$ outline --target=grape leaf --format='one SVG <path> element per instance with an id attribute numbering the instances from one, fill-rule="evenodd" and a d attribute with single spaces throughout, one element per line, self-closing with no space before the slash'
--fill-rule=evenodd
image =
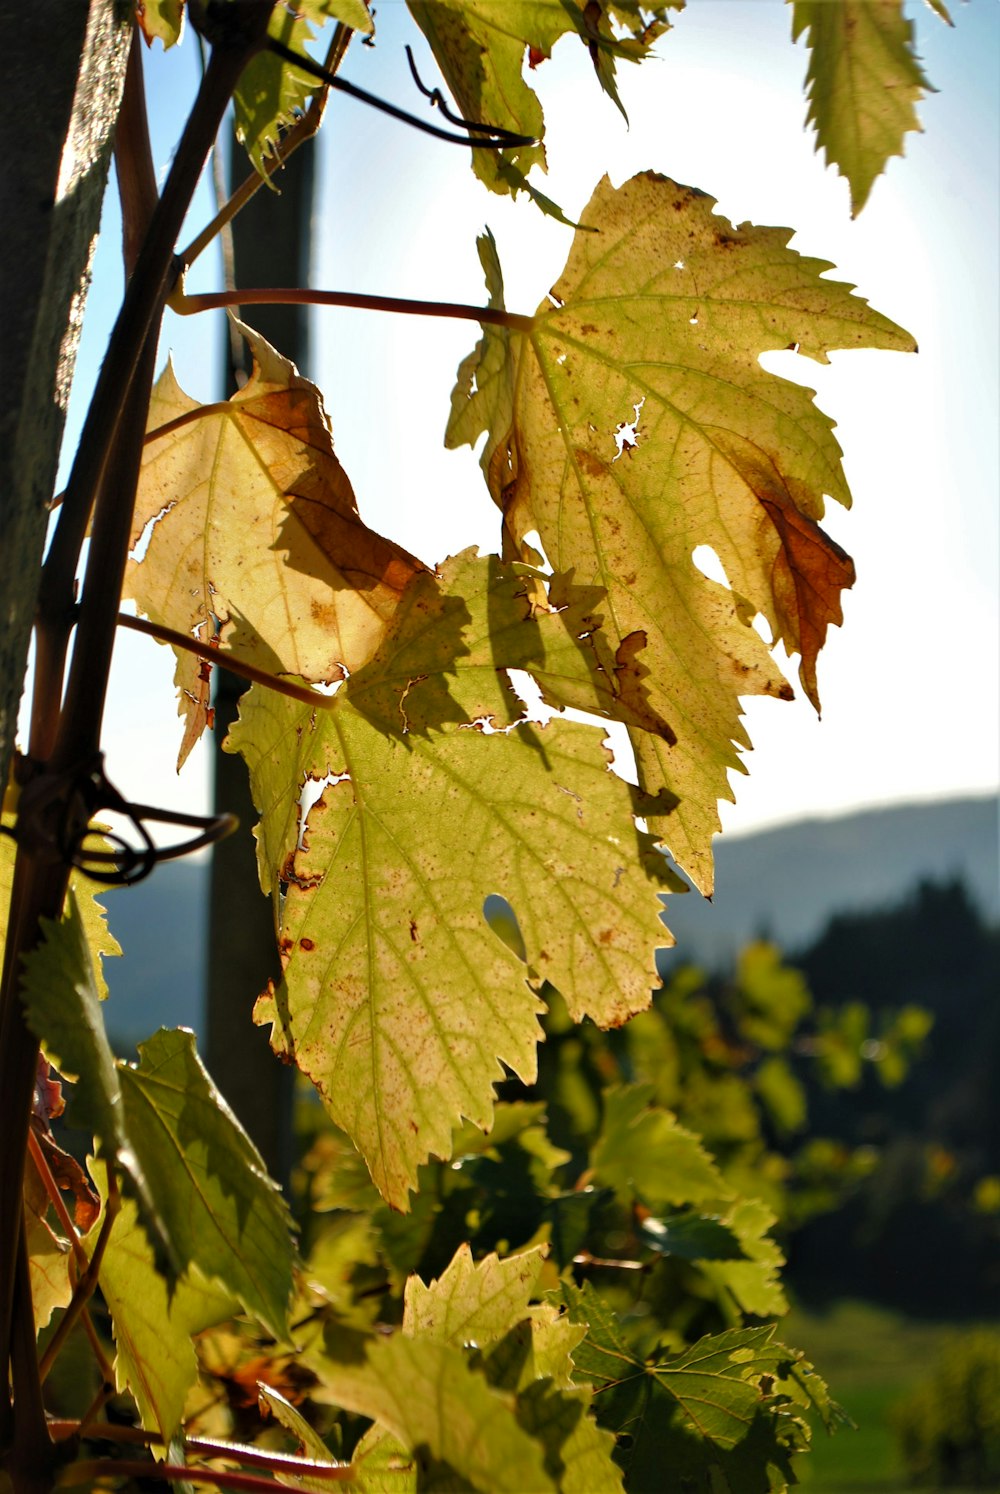
<path id="1" fill-rule="evenodd" d="M 160 38 L 165 50 L 176 44 L 180 39 L 183 30 L 184 0 L 136 0 L 136 20 L 147 44 L 151 45 L 154 38 Z"/>
<path id="2" fill-rule="evenodd" d="M 365 35 L 373 35 L 375 28 L 373 16 L 369 12 L 363 0 L 296 0 L 295 8 L 297 12 L 315 20 L 321 25 L 325 19 L 332 19 Z"/>
<path id="3" fill-rule="evenodd" d="M 665 1468 L 692 1490 L 756 1494 L 785 1487 L 773 1475 L 788 1468 L 789 1444 L 804 1439 L 800 1422 L 784 1410 L 786 1398 L 773 1389 L 798 1356 L 773 1341 L 774 1325 L 729 1331 L 703 1338 L 678 1355 L 659 1352 L 649 1359 L 635 1353 L 621 1335 L 615 1315 L 588 1283 L 582 1289 L 563 1281 L 560 1295 L 574 1321 L 588 1324 L 588 1334 L 574 1354 L 577 1378 L 591 1384 L 600 1422 L 620 1434 L 617 1459 L 625 1471 L 630 1490 L 660 1490 Z"/>
<path id="4" fill-rule="evenodd" d="M 118 1065 L 127 1133 L 155 1188 L 155 1202 L 180 1260 L 195 1264 L 209 1281 L 219 1280 L 278 1339 L 287 1334 L 287 1306 L 291 1288 L 292 1251 L 287 1207 L 258 1154 L 201 1065 L 190 1030 L 161 1030 L 139 1046 L 140 1065 Z"/>
<path id="5" fill-rule="evenodd" d="M 423 1463 L 429 1458 L 446 1465 L 475 1489 L 488 1489 L 494 1494 L 554 1491 L 556 1486 L 544 1468 L 542 1449 L 532 1436 L 517 1424 L 512 1398 L 490 1389 L 483 1377 L 470 1368 L 462 1351 L 447 1344 L 397 1335 L 372 1342 L 362 1364 L 339 1364 L 326 1360 L 322 1374 L 324 1392 L 345 1409 L 373 1418 Z"/>
<path id="6" fill-rule="evenodd" d="M 91 953 L 91 973 L 99 999 L 103 1001 L 109 994 L 102 968 L 103 958 L 121 956 L 121 948 L 108 927 L 106 909 L 96 900 L 97 894 L 108 889 L 75 871 L 71 876 L 69 887 L 75 899 L 77 911 L 82 923 L 83 937 Z M 0 835 L 0 908 L 9 908 L 17 846 L 14 839 L 8 835 Z M 16 796 L 10 792 L 7 797 L 1 823 L 5 829 L 12 830 L 15 824 Z M 6 919 L 0 922 L 0 961 L 2 961 L 6 934 Z M 99 827 L 95 827 L 94 836 L 99 838 Z M 96 843 L 88 838 L 88 844 Z"/>
<path id="7" fill-rule="evenodd" d="M 659 903 L 649 877 L 666 882 L 666 865 L 634 821 L 633 791 L 611 773 L 593 728 L 566 721 L 488 733 L 474 724 L 516 700 L 496 676 L 504 657 L 482 660 L 476 621 L 489 601 L 490 561 L 461 576 L 478 576 L 478 593 L 466 601 L 448 589 L 450 571 L 440 579 L 437 610 L 402 609 L 397 632 L 323 711 L 255 689 L 246 695 L 227 746 L 247 760 L 255 803 L 263 814 L 258 836 L 262 886 L 271 891 L 284 881 L 280 936 L 285 982 L 257 1004 L 256 1020 L 272 1023 L 272 1045 L 313 1078 L 335 1122 L 352 1136 L 386 1199 L 403 1207 L 418 1165 L 430 1152 L 446 1156 L 460 1115 L 487 1129 L 499 1058 L 524 1077 L 534 1074 L 538 1003 L 525 978 L 544 976 L 564 991 L 571 1012 L 611 1025 L 649 1004 Z M 508 898 L 520 921 L 528 957 L 527 966 L 491 931 L 480 910 L 494 892 Z M 300 786 L 310 779 L 327 785 L 299 837 L 297 800 Z M 430 669 L 409 649 L 414 634 L 426 637 Z"/>
<path id="8" fill-rule="evenodd" d="M 588 1414 L 591 1397 L 586 1391 L 560 1389 L 548 1381 L 536 1380 L 525 1388 L 517 1403 L 518 1424 L 541 1443 L 545 1451 L 545 1466 L 561 1494 L 623 1494 L 622 1473 L 613 1460 L 616 1437 L 599 1426 Z"/>
<path id="9" fill-rule="evenodd" d="M 717 1285 L 730 1291 L 742 1312 L 758 1317 L 781 1316 L 789 1310 L 780 1279 L 780 1269 L 784 1264 L 784 1255 L 767 1233 L 778 1222 L 772 1211 L 761 1200 L 740 1198 L 730 1202 L 721 1215 L 720 1223 L 731 1232 L 739 1242 L 744 1259 L 710 1260 L 703 1259 L 698 1262 L 699 1270 Z"/>
<path id="10" fill-rule="evenodd" d="M 243 71 L 233 95 L 235 133 L 257 171 L 269 182 L 265 161 L 273 154 L 283 131 L 290 127 L 312 98 L 324 86 L 319 79 L 267 49 L 253 56 Z M 268 34 L 300 55 L 306 54 L 315 34 L 311 20 L 323 20 L 319 5 L 287 7 L 283 4 L 275 4 L 268 26 Z"/>
<path id="11" fill-rule="evenodd" d="M 100 1287 L 111 1316 L 117 1352 L 115 1371 L 119 1390 L 127 1388 L 136 1400 L 144 1428 L 158 1431 L 166 1443 L 180 1425 L 187 1393 L 197 1377 L 197 1360 L 192 1335 L 231 1316 L 238 1305 L 229 1293 L 207 1282 L 195 1267 L 172 1290 L 156 1266 L 154 1255 L 134 1202 L 124 1198 L 111 1230 L 100 1270 Z M 106 1167 L 95 1163 L 92 1170 L 106 1199 Z M 91 1254 L 102 1224 L 98 1221 L 84 1241 L 84 1248 Z"/>
<path id="12" fill-rule="evenodd" d="M 133 545 L 152 527 L 142 559 L 129 561 L 124 592 L 154 621 L 210 642 L 219 628 L 218 647 L 270 672 L 330 683 L 359 668 L 375 653 L 408 582 L 424 568 L 405 551 L 369 530 L 360 519 L 351 486 L 336 457 L 319 391 L 251 329 L 242 329 L 254 354 L 253 377 L 228 403 L 205 411 L 181 390 L 169 365 L 156 384 L 150 410 L 149 430 L 167 429 L 147 441 L 135 509 Z M 207 696 L 200 661 L 177 649 L 181 709 L 189 720 L 181 761 L 204 724 Z"/>
<path id="13" fill-rule="evenodd" d="M 545 1253 L 539 1247 L 500 1260 L 495 1253 L 475 1264 L 468 1244 L 462 1244 L 443 1274 L 428 1287 L 415 1275 L 410 1277 L 405 1287 L 403 1332 L 424 1342 L 450 1343 L 460 1347 L 473 1343 L 486 1349 L 528 1314 L 528 1302 L 537 1283 Z"/>
<path id="14" fill-rule="evenodd" d="M 278 1338 L 284 1334 L 291 1283 L 292 1252 L 286 1208 L 257 1153 L 200 1063 L 190 1030 L 161 1031 L 141 1046 L 138 1068 L 114 1058 L 105 1033 L 82 924 L 71 893 L 66 920 L 44 922 L 45 940 L 25 960 L 24 1002 L 28 1021 L 36 1033 L 44 1033 L 47 1047 L 61 1070 L 77 1079 L 73 1100 L 74 1119 L 93 1129 L 102 1152 L 120 1169 L 125 1187 L 137 1203 L 151 1243 L 179 1274 L 195 1264 L 208 1280 L 220 1280 Z"/>
<path id="15" fill-rule="evenodd" d="M 709 1204 L 732 1194 L 718 1169 L 697 1136 L 679 1125 L 671 1111 L 650 1104 L 653 1088 L 645 1085 L 604 1091 L 605 1116 L 601 1134 L 592 1150 L 591 1165 L 595 1180 L 610 1185 L 626 1199 L 637 1199 L 654 1212 L 664 1206 Z"/>
<path id="16" fill-rule="evenodd" d="M 262 1382 L 257 1382 L 258 1398 L 261 1409 L 265 1409 L 296 1439 L 300 1455 L 328 1468 L 340 1468 L 346 1472 L 346 1466 L 332 1458 L 329 1450 L 322 1439 L 290 1401 L 278 1391 Z M 320 1472 L 316 1475 L 281 1473 L 280 1464 L 276 1471 L 278 1483 L 309 1491 L 317 1491 L 321 1494 L 327 1494 L 331 1487 L 331 1477 Z"/>
<path id="17" fill-rule="evenodd" d="M 850 501 L 831 421 L 814 406 L 811 391 L 768 374 L 758 364 L 762 351 L 793 347 L 823 363 L 830 348 L 868 346 L 913 350 L 913 339 L 840 284 L 820 277 L 830 266 L 788 249 L 789 230 L 730 225 L 714 212 L 712 198 L 648 172 L 614 190 L 606 179 L 596 189 L 577 232 L 564 273 L 526 331 L 486 327 L 476 354 L 462 362 L 446 440 L 455 446 L 488 432 L 482 459 L 491 492 L 503 511 L 507 553 L 526 555 L 526 537 L 536 530 L 550 564 L 578 587 L 600 589 L 601 628 L 587 642 L 610 676 L 628 643 L 630 661 L 642 660 L 646 704 L 669 728 L 630 728 L 642 786 L 652 797 L 667 791 L 676 809 L 646 816 L 703 891 L 712 889 L 710 838 L 718 826 L 717 799 L 730 796 L 726 770 L 743 768 L 738 747 L 750 746 L 738 712 L 741 694 L 791 694 L 750 622 L 759 611 L 790 653 L 799 653 L 802 687 L 816 704 L 816 657 L 830 624 L 841 621 L 839 593 L 854 577 L 850 561 L 819 527 L 824 495 Z M 701 544 L 715 549 L 733 590 L 703 577 L 691 556 Z M 487 274 L 494 305 L 502 292 L 496 265 Z M 492 263 L 490 244 L 481 240 L 481 254 Z"/>
<path id="18" fill-rule="evenodd" d="M 30 1153 L 25 1160 L 24 1190 L 24 1218 L 29 1268 L 36 1332 L 48 1325 L 54 1310 L 66 1307 L 72 1295 L 72 1285 L 69 1274 L 70 1243 L 53 1230 L 47 1220 L 49 1199 Z"/>
<path id="19" fill-rule="evenodd" d="M 808 101 L 807 123 L 816 130 L 817 147 L 849 182 L 853 217 L 863 209 L 874 183 L 892 156 L 903 156 L 905 134 L 921 129 L 915 107 L 930 87 L 915 52 L 913 23 L 905 16 L 902 0 L 844 0 L 832 5 L 825 0 L 794 0 L 792 26 L 793 41 L 805 34 L 810 53 L 805 87 Z M 947 12 L 934 6 L 948 22 Z"/>
<path id="20" fill-rule="evenodd" d="M 549 57 L 559 37 L 575 33 L 588 48 L 600 84 L 624 113 L 616 86 L 615 67 L 617 59 L 639 62 L 668 27 L 667 12 L 683 8 L 683 0 L 645 6 L 630 0 L 607 4 L 574 0 L 507 0 L 500 6 L 493 0 L 407 0 L 410 11 L 425 36 L 461 115 L 468 119 L 498 126 L 532 138 L 532 144 L 499 150 L 472 151 L 473 171 L 491 190 L 505 195 L 526 191 L 542 210 L 568 223 L 562 211 L 526 179 L 533 166 L 545 168 L 544 121 L 539 98 L 522 76 L 526 53 L 532 70 Z"/>

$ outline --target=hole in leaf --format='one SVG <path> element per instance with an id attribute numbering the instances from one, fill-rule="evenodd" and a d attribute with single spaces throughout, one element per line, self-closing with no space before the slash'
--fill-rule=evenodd
<path id="1" fill-rule="evenodd" d="M 617 449 L 613 462 L 619 460 L 623 454 L 632 452 L 639 443 L 639 419 L 645 400 L 644 395 L 633 407 L 633 419 L 620 422 L 614 433 Z"/>
<path id="2" fill-rule="evenodd" d="M 696 567 L 706 578 L 716 582 L 730 590 L 731 586 L 722 564 L 716 552 L 711 546 L 704 544 L 696 547 L 692 553 L 692 559 Z"/>
<path id="3" fill-rule="evenodd" d="M 305 779 L 298 798 L 297 849 L 302 851 L 306 846 L 307 822 L 310 812 L 328 787 L 349 779 L 350 775 L 346 772 L 339 774 L 328 774 L 320 778 L 309 775 Z"/>
<path id="4" fill-rule="evenodd" d="M 498 894 L 488 894 L 483 903 L 483 915 L 489 927 L 506 946 L 523 962 L 527 962 L 526 948 L 517 918 L 511 905 L 505 898 Z"/>

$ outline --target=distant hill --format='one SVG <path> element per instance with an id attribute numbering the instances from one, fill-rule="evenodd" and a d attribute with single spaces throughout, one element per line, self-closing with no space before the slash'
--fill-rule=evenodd
<path id="1" fill-rule="evenodd" d="M 1000 798 L 994 794 L 879 808 L 828 818 L 813 818 L 741 837 L 720 837 L 716 842 L 716 886 L 712 904 L 695 893 L 668 899 L 666 921 L 677 939 L 677 948 L 660 957 L 664 971 L 681 961 L 694 961 L 716 968 L 727 965 L 743 943 L 764 934 L 792 953 L 818 937 L 832 914 L 889 907 L 922 880 L 962 880 L 983 917 L 992 924 L 1000 922 Z"/>
<path id="2" fill-rule="evenodd" d="M 833 913 L 885 906 L 897 901 L 922 879 L 962 878 L 985 918 L 1000 923 L 1000 862 L 997 795 L 989 795 L 871 810 L 838 817 L 800 821 L 772 830 L 716 841 L 717 889 L 711 905 L 694 893 L 669 899 L 667 919 L 679 945 L 663 957 L 664 970 L 682 960 L 695 960 L 713 967 L 728 963 L 741 944 L 764 932 L 792 952 L 817 936 Z M 129 957 L 106 962 L 111 998 L 107 1013 L 109 1027 L 123 1046 L 155 1031 L 159 1025 L 200 1027 L 204 1002 L 207 925 L 208 864 L 165 864 L 144 884 L 105 895 L 111 925 Z M 247 992 L 247 1020 L 256 992 Z"/>

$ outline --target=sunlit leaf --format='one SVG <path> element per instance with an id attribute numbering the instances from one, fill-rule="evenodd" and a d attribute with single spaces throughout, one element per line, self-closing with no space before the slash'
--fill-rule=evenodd
<path id="1" fill-rule="evenodd" d="M 36 1332 L 49 1324 L 54 1309 L 66 1307 L 72 1295 L 72 1284 L 69 1273 L 70 1246 L 68 1240 L 56 1233 L 47 1220 L 49 1198 L 30 1154 L 26 1159 L 23 1196 L 26 1241 Z"/>
<path id="2" fill-rule="evenodd" d="M 359 517 L 352 488 L 335 455 L 320 392 L 254 332 L 243 329 L 254 355 L 254 375 L 230 401 L 205 413 L 180 388 L 169 365 L 156 384 L 150 410 L 149 430 L 167 429 L 147 442 L 135 511 L 132 543 L 146 542 L 142 558 L 129 563 L 124 590 L 153 621 L 210 643 L 218 636 L 219 648 L 272 673 L 331 683 L 360 668 L 376 652 L 408 583 L 423 567 L 404 550 L 370 530 Z M 181 760 L 204 724 L 207 700 L 203 665 L 189 654 L 177 650 L 182 712 L 189 722 Z"/>
<path id="3" fill-rule="evenodd" d="M 543 210 L 567 222 L 561 210 L 526 179 L 533 166 L 545 169 L 544 124 L 541 103 L 522 73 L 526 60 L 533 71 L 546 61 L 561 36 L 574 33 L 588 50 L 597 78 L 621 110 L 615 72 L 617 60 L 640 61 L 667 27 L 668 11 L 682 8 L 683 0 L 647 5 L 628 0 L 607 4 L 567 0 L 477 0 L 408 0 L 409 8 L 425 36 L 459 113 L 466 119 L 500 127 L 531 138 L 534 143 L 498 151 L 473 151 L 473 170 L 488 187 L 499 193 L 527 192 Z"/>
<path id="4" fill-rule="evenodd" d="M 570 1011 L 609 1026 L 648 1004 L 660 905 L 649 877 L 666 883 L 666 867 L 635 823 L 633 791 L 613 774 L 593 728 L 567 721 L 489 733 L 475 725 L 485 711 L 511 710 L 509 692 L 477 629 L 493 566 L 484 559 L 468 605 L 443 582 L 420 614 L 402 609 L 398 632 L 323 712 L 255 689 L 245 698 L 228 747 L 244 754 L 262 820 L 257 839 L 265 888 L 288 883 L 280 910 L 284 984 L 258 1004 L 257 1020 L 272 1023 L 272 1044 L 314 1079 L 335 1122 L 353 1137 L 386 1197 L 400 1207 L 427 1153 L 446 1156 L 461 1115 L 488 1130 L 499 1059 L 527 1079 L 534 1073 L 539 1003 L 526 978 L 543 976 L 563 990 Z M 527 965 L 491 930 L 481 912 L 487 896 L 499 893 L 514 907 L 524 937 Z M 298 788 L 310 779 L 327 785 L 299 835 Z M 428 668 L 410 646 L 414 635 L 427 637 Z M 522 625 L 533 638 L 537 633 L 522 602 Z"/>
<path id="5" fill-rule="evenodd" d="M 126 1198 L 113 1225 L 100 1270 L 100 1288 L 110 1313 L 117 1352 L 115 1366 L 118 1389 L 128 1389 L 137 1403 L 143 1426 L 168 1440 L 180 1424 L 188 1391 L 196 1379 L 198 1367 L 192 1335 L 230 1316 L 238 1304 L 221 1286 L 209 1284 L 195 1268 L 171 1289 L 155 1262 L 154 1255 L 134 1204 Z M 93 1250 L 101 1225 L 99 1220 L 83 1244 L 89 1254 Z M 106 1197 L 106 1173 L 98 1163 L 93 1170 Z"/>
<path id="6" fill-rule="evenodd" d="M 403 1332 L 422 1341 L 450 1343 L 460 1347 L 472 1342 L 485 1349 L 527 1315 L 528 1304 L 542 1267 L 543 1252 L 536 1249 L 500 1259 L 494 1254 L 475 1264 L 469 1246 L 462 1245 L 441 1277 L 427 1286 L 416 1276 L 410 1277 L 405 1290 Z"/>
<path id="7" fill-rule="evenodd" d="M 605 1092 L 605 1122 L 590 1159 L 596 1180 L 610 1185 L 627 1198 L 636 1198 L 654 1211 L 664 1206 L 710 1203 L 724 1197 L 730 1192 L 717 1167 L 696 1135 L 680 1126 L 671 1111 L 650 1104 L 652 1089 L 646 1085 Z"/>
<path id="8" fill-rule="evenodd" d="M 470 1368 L 462 1351 L 449 1345 L 397 1335 L 371 1343 L 364 1364 L 326 1364 L 323 1373 L 324 1391 L 344 1408 L 374 1419 L 422 1462 L 427 1458 L 446 1465 L 467 1484 L 496 1494 L 555 1491 L 556 1485 L 544 1469 L 542 1449 L 532 1436 L 518 1425 L 512 1398 L 491 1390 L 483 1377 Z"/>
<path id="9" fill-rule="evenodd" d="M 826 495 L 850 501 L 830 420 L 814 406 L 811 391 L 763 371 L 758 356 L 768 350 L 793 348 L 822 362 L 830 349 L 869 346 L 913 350 L 913 340 L 840 283 L 821 278 L 830 265 L 789 250 L 790 230 L 729 225 L 706 195 L 647 172 L 616 190 L 604 180 L 585 211 L 572 248 L 565 272 L 538 310 L 530 332 L 486 328 L 476 358 L 464 360 L 447 438 L 454 445 L 487 432 L 483 461 L 491 491 L 504 513 L 506 545 L 527 555 L 527 537 L 536 530 L 551 566 L 602 599 L 589 609 L 602 623 L 586 642 L 609 677 L 627 660 L 641 666 L 645 707 L 663 723 L 658 729 L 630 728 L 643 789 L 670 802 L 645 816 L 704 892 L 712 889 L 710 838 L 718 828 L 717 799 L 730 796 L 727 770 L 742 768 L 740 750 L 750 746 L 738 713 L 741 695 L 791 693 L 750 622 L 759 611 L 790 653 L 799 653 L 802 687 L 816 702 L 816 658 L 830 624 L 841 621 L 839 592 L 854 579 L 850 561 L 819 527 Z M 714 550 L 733 590 L 705 578 L 692 557 L 701 545 Z M 496 267 L 488 275 L 494 304 L 500 296 Z"/>
<path id="10" fill-rule="evenodd" d="M 167 50 L 179 41 L 183 30 L 184 0 L 137 0 L 136 9 L 136 20 L 147 43 L 151 44 L 154 38 L 159 38 Z"/>
<path id="11" fill-rule="evenodd" d="M 850 184 L 853 217 L 861 211 L 876 180 L 891 157 L 903 155 L 905 134 L 921 129 L 916 109 L 925 92 L 932 91 L 915 52 L 913 23 L 905 15 L 902 0 L 837 0 L 793 0 L 793 40 L 805 35 L 810 52 L 806 83 L 808 102 L 807 122 L 816 130 L 817 146 Z M 930 0 L 942 19 L 951 21 L 939 0 Z"/>
<path id="12" fill-rule="evenodd" d="M 291 126 L 324 84 L 313 75 L 265 49 L 254 55 L 244 69 L 233 95 L 235 132 L 257 171 L 266 178 L 265 162 L 274 152 L 282 133 Z M 325 9 L 313 0 L 312 4 L 293 7 L 275 3 L 268 26 L 269 34 L 300 55 L 308 54 L 308 45 L 315 37 L 313 21 L 323 22 Z"/>

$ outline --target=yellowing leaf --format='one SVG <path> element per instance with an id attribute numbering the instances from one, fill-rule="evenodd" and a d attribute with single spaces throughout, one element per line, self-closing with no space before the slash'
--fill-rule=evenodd
<path id="1" fill-rule="evenodd" d="M 541 1445 L 517 1424 L 512 1398 L 493 1391 L 468 1365 L 462 1352 L 450 1345 L 397 1335 L 371 1343 L 363 1365 L 325 1363 L 322 1374 L 324 1393 L 345 1409 L 373 1418 L 409 1450 L 449 1466 L 463 1481 L 460 1487 L 490 1490 L 492 1494 L 545 1494 L 557 1487 L 544 1469 Z"/>
<path id="2" fill-rule="evenodd" d="M 849 182 L 854 217 L 866 203 L 873 184 L 892 156 L 902 155 L 906 132 L 921 130 L 915 106 L 930 88 L 915 52 L 913 23 L 905 16 L 902 0 L 793 0 L 793 40 L 806 34 L 810 53 L 806 84 L 808 103 L 807 121 L 816 131 L 818 148 Z M 950 22 L 947 11 L 935 0 L 930 1 L 941 17 Z"/>
<path id="3" fill-rule="evenodd" d="M 363 666 L 381 643 L 406 584 L 424 568 L 404 550 L 369 530 L 359 516 L 351 486 L 336 457 L 319 391 L 255 333 L 245 331 L 255 358 L 253 377 L 229 402 L 198 415 L 199 405 L 182 392 L 169 365 L 156 384 L 150 412 L 150 430 L 167 429 L 148 441 L 140 479 L 133 531 L 133 544 L 152 526 L 143 558 L 129 563 L 124 590 L 153 621 L 210 642 L 219 629 L 219 648 L 270 672 L 330 683 Z M 181 760 L 204 724 L 207 690 L 200 661 L 178 649 L 182 710 L 189 721 Z"/>
<path id="4" fill-rule="evenodd" d="M 739 748 L 749 747 L 739 714 L 740 695 L 791 693 L 750 623 L 759 611 L 790 653 L 799 653 L 802 686 L 816 703 L 815 659 L 830 623 L 841 621 L 839 593 L 854 577 L 850 561 L 818 526 L 826 495 L 849 501 L 831 421 L 814 406 L 811 391 L 764 372 L 758 360 L 763 351 L 792 347 L 822 362 L 830 349 L 869 346 L 913 350 L 912 339 L 839 283 L 821 278 L 829 266 L 788 249 L 789 230 L 731 225 L 714 213 L 712 198 L 648 172 L 617 189 L 599 184 L 577 232 L 565 271 L 525 332 L 487 328 L 476 355 L 462 363 L 447 439 L 457 445 L 488 431 L 483 463 L 493 496 L 503 510 L 508 554 L 531 556 L 526 537 L 536 530 L 552 567 L 601 600 L 589 608 L 601 627 L 588 631 L 587 645 L 609 679 L 626 665 L 640 669 L 644 710 L 664 724 L 630 725 L 643 789 L 670 809 L 646 815 L 704 892 L 712 889 L 710 838 L 718 826 L 717 799 L 730 796 L 726 770 L 743 768 Z M 715 550 L 733 590 L 705 578 L 691 557 L 701 545 Z M 481 245 L 494 305 L 502 291 L 489 242 Z M 558 701 L 558 686 L 549 680 L 546 695 Z"/>
<path id="5" fill-rule="evenodd" d="M 544 1253 L 538 1248 L 500 1260 L 494 1253 L 474 1264 L 469 1245 L 462 1245 L 441 1277 L 427 1286 L 416 1276 L 410 1276 L 405 1288 L 403 1332 L 422 1341 L 450 1343 L 460 1347 L 473 1343 L 484 1349 L 527 1316 L 529 1299 L 538 1280 Z"/>
<path id="6" fill-rule="evenodd" d="M 473 150 L 473 170 L 490 189 L 500 193 L 528 192 L 543 210 L 567 221 L 559 208 L 527 181 L 527 174 L 535 165 L 545 169 L 544 120 L 538 97 L 522 76 L 525 60 L 533 70 L 551 56 L 553 46 L 561 36 L 575 33 L 588 49 L 600 83 L 621 109 L 615 78 L 616 59 L 641 60 L 659 35 L 667 29 L 667 11 L 682 8 L 683 0 L 645 6 L 630 0 L 609 4 L 571 0 L 441 0 L 408 0 L 409 9 L 425 36 L 461 115 L 474 122 L 491 124 L 532 138 L 535 143 L 499 151 Z"/>
<path id="7" fill-rule="evenodd" d="M 282 986 L 258 1003 L 257 1020 L 273 1023 L 272 1044 L 314 1079 L 335 1122 L 353 1137 L 385 1196 L 399 1207 L 427 1154 L 450 1155 L 452 1130 L 462 1115 L 487 1130 L 501 1060 L 525 1078 L 534 1074 L 539 1004 L 526 979 L 546 977 L 562 991 L 573 1014 L 611 1025 L 646 1006 L 654 979 L 653 945 L 661 931 L 658 898 L 648 878 L 666 881 L 666 865 L 635 825 L 633 791 L 611 772 L 595 729 L 567 721 L 488 733 L 475 724 L 487 709 L 510 710 L 497 670 L 507 654 L 486 661 L 479 625 L 491 597 L 491 564 L 451 567 L 424 608 L 401 609 L 398 632 L 323 712 L 256 688 L 245 697 L 228 746 L 245 756 L 262 821 L 257 836 L 263 886 L 288 885 L 281 907 Z M 493 932 L 482 914 L 484 900 L 496 892 L 512 904 L 524 937 L 527 965 Z M 500 635 L 513 658 L 516 609 L 531 640 L 539 637 L 524 598 L 514 595 Z M 300 838 L 297 803 L 299 787 L 310 779 L 327 784 Z M 410 643 L 425 633 L 434 671 L 424 674 Z M 468 604 L 444 583 L 458 574 L 471 586 Z"/>

